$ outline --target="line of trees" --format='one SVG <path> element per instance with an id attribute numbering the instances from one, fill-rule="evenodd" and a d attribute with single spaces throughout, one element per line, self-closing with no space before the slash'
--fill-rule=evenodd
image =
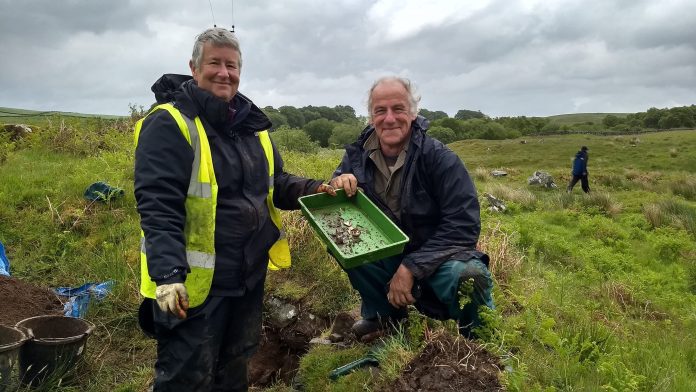
<path id="1" fill-rule="evenodd" d="M 572 124 L 559 124 L 546 117 L 529 117 L 525 116 L 492 118 L 479 111 L 461 109 L 452 118 L 445 112 L 421 108 L 419 114 L 432 121 L 428 134 L 446 144 L 459 140 L 476 139 L 501 140 L 531 135 L 545 135 L 557 133 L 575 133 L 580 132 L 603 133 L 631 133 L 651 131 L 657 129 L 690 128 L 696 127 L 696 105 L 662 109 L 651 108 L 646 111 L 622 116 L 611 114 L 604 117 L 600 123 L 589 121 Z M 309 152 L 321 147 L 339 148 L 354 141 L 367 123 L 367 118 L 357 115 L 351 106 L 339 105 L 332 108 L 324 106 L 307 106 L 300 108 L 289 106 L 283 106 L 276 109 L 270 106 L 262 109 L 273 122 L 274 140 L 287 148 Z"/>

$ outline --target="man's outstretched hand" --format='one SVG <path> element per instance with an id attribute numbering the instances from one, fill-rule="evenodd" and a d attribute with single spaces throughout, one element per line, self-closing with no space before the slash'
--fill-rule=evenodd
<path id="1" fill-rule="evenodd" d="M 183 283 L 174 283 L 170 284 L 164 284 L 156 287 L 156 300 L 159 307 L 163 312 L 168 312 L 180 319 L 185 319 L 187 315 L 186 312 L 189 307 L 189 303 L 187 291 Z"/>
<path id="2" fill-rule="evenodd" d="M 351 173 L 346 173 L 334 178 L 330 181 L 330 185 L 337 189 L 344 189 L 347 195 L 347 196 L 351 197 L 356 194 L 358 187 L 358 182 L 356 177 Z"/>

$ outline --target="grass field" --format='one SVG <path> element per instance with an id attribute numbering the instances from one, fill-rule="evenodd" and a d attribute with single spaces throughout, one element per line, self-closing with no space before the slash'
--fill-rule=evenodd
<path id="1" fill-rule="evenodd" d="M 504 353 L 508 369 L 501 377 L 510 391 L 696 391 L 696 338 L 696 188 L 696 130 L 628 136 L 597 136 L 575 135 L 495 141 L 467 140 L 449 146 L 462 158 L 475 181 L 481 199 L 483 230 L 480 246 L 491 255 L 496 285 L 494 293 L 497 309 L 487 345 L 493 352 Z M 114 279 L 114 291 L 103 301 L 93 305 L 87 317 L 98 325 L 89 345 L 87 367 L 76 386 L 53 386 L 60 391 L 143 391 L 152 377 L 154 342 L 144 337 L 137 326 L 138 286 L 138 222 L 132 186 L 132 135 L 127 120 L 96 120 L 92 122 L 66 118 L 59 122 L 49 121 L 27 139 L 12 144 L 0 166 L 0 238 L 7 250 L 15 277 L 52 288 Z M 283 214 L 293 250 L 293 269 L 271 274 L 267 286 L 269 294 L 296 301 L 315 314 L 328 317 L 355 308 L 359 301 L 341 270 L 328 255 L 298 212 Z M 344 350 L 313 349 L 300 364 L 306 391 L 369 391 L 384 384 L 395 372 L 374 376 L 363 370 L 331 384 L 325 376 L 325 364 L 360 358 L 365 349 L 358 347 Z M 342 156 L 340 150 L 322 150 L 312 155 L 287 151 L 283 154 L 288 172 L 327 179 Z M 588 145 L 591 195 L 565 193 L 573 155 L 581 145 Z M 90 203 L 81 197 L 87 185 L 100 180 L 125 189 L 125 197 L 105 203 Z M 538 169 L 553 175 L 559 189 L 540 189 L 526 185 L 527 178 Z M 508 204 L 506 213 L 490 212 L 483 193 L 490 193 Z M 403 353 L 392 357 L 398 372 L 403 365 Z M 490 177 L 492 169 L 507 170 L 507 177 Z M 270 390 L 289 391 L 288 386 L 278 385 Z M 446 323 L 432 328 L 450 328 Z"/>

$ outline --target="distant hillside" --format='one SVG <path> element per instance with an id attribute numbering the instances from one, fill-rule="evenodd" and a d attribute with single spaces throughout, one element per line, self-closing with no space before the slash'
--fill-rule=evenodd
<path id="1" fill-rule="evenodd" d="M 620 118 L 624 118 L 630 113 L 574 113 L 572 114 L 565 114 L 549 116 L 546 117 L 554 123 L 561 125 L 571 125 L 579 123 L 591 122 L 595 124 L 600 124 L 604 118 L 606 116 L 611 114 Z"/>
<path id="2" fill-rule="evenodd" d="M 12 108 L 0 107 L 0 122 L 5 123 L 32 122 L 27 120 L 35 119 L 50 116 L 63 116 L 70 117 L 93 118 L 116 119 L 123 117 L 123 116 L 78 113 L 72 112 L 50 111 L 40 111 Z"/>

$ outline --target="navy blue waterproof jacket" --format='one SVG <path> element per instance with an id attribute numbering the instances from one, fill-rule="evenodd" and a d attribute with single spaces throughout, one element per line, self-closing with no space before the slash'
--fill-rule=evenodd
<path id="1" fill-rule="evenodd" d="M 576 176 L 580 176 L 587 175 L 587 166 L 588 156 L 587 151 L 580 150 L 576 154 L 573 163 L 572 175 Z"/>
<path id="2" fill-rule="evenodd" d="M 264 151 L 255 132 L 269 129 L 272 123 L 256 105 L 241 93 L 236 94 L 231 105 L 200 89 L 189 75 L 164 75 L 153 86 L 158 103 L 171 102 L 184 114 L 191 118 L 201 116 L 210 144 L 218 190 L 215 239 L 216 265 L 210 295 L 240 295 L 259 284 L 264 279 L 268 261 L 268 251 L 279 236 L 279 230 L 271 220 L 266 202 L 268 191 L 268 171 Z M 184 281 L 188 266 L 185 255 L 184 225 L 185 221 L 185 202 L 194 156 L 193 150 L 168 112 L 161 109 L 147 117 L 143 124 L 135 154 L 135 195 L 145 237 L 150 275 L 158 284 Z M 283 162 L 274 145 L 274 205 L 282 209 L 299 209 L 298 197 L 314 192 L 321 182 L 291 175 L 283 171 Z"/>
<path id="3" fill-rule="evenodd" d="M 356 142 L 347 146 L 342 162 L 334 173 L 334 177 L 346 173 L 353 173 L 358 181 L 358 185 L 377 206 L 409 236 L 410 240 L 406 247 L 402 263 L 419 279 L 427 278 L 444 262 L 451 259 L 464 260 L 479 258 L 487 265 L 489 257 L 476 249 L 480 231 L 480 208 L 475 187 L 463 163 L 457 155 L 444 145 L 426 134 L 428 121 L 419 115 L 412 125 L 412 132 L 399 193 L 401 197 L 401 219 L 397 218 L 374 190 L 373 179 L 376 168 L 363 146 L 370 134 L 376 130 L 370 125 L 361 134 Z"/>

